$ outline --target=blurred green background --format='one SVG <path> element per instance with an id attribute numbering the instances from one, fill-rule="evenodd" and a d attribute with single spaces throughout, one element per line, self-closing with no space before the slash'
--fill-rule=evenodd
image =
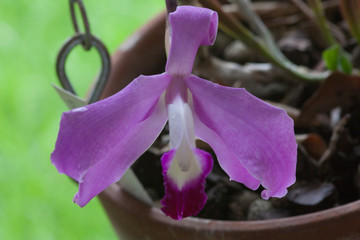
<path id="1" fill-rule="evenodd" d="M 70 19 L 68 0 L 53 1 L 35 0 L 0 0 L 0 239 L 47 239 L 117 239 L 115 234 L 97 199 L 92 200 L 86 207 L 80 208 L 71 201 L 78 188 L 66 176 L 58 174 L 49 157 L 54 147 L 61 113 L 67 109 L 50 85 L 50 83 L 58 83 L 54 66 L 57 53 L 64 41 L 74 33 Z M 87 11 L 92 33 L 103 41 L 111 53 L 137 28 L 163 9 L 165 5 L 163 0 L 83 0 Z M 100 60 L 95 50 L 86 53 L 81 47 L 77 47 L 70 55 L 66 66 L 69 77 L 82 96 L 99 70 Z"/>

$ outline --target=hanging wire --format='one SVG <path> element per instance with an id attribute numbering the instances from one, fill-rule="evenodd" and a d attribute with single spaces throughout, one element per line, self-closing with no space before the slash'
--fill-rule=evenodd
<path id="1" fill-rule="evenodd" d="M 70 12 L 73 25 L 75 32 L 76 33 L 80 33 L 80 32 L 77 21 L 75 10 L 75 4 L 77 4 L 80 10 L 82 21 L 84 25 L 85 35 L 84 33 L 85 39 L 84 37 L 84 42 L 82 43 L 85 50 L 89 50 L 91 47 L 91 36 L 89 22 L 87 16 L 82 0 L 70 0 Z"/>
<path id="2" fill-rule="evenodd" d="M 77 45 L 81 44 L 86 51 L 90 50 L 93 46 L 97 50 L 101 58 L 101 63 L 102 65 L 100 73 L 89 99 L 87 103 L 92 103 L 97 101 L 100 97 L 101 93 L 104 88 L 110 73 L 110 56 L 107 49 L 103 43 L 99 39 L 92 35 L 90 29 L 90 25 L 86 13 L 82 0 L 69 0 L 70 4 L 70 12 L 73 25 L 75 33 L 71 38 L 66 41 L 60 50 L 57 57 L 56 65 L 56 69 L 57 75 L 62 86 L 66 90 L 70 92 L 76 96 L 76 93 L 65 71 L 65 63 L 71 50 L 75 48 Z M 80 32 L 78 23 L 75 12 L 75 4 L 77 4 L 80 10 L 81 16 L 84 26 L 85 33 Z"/>

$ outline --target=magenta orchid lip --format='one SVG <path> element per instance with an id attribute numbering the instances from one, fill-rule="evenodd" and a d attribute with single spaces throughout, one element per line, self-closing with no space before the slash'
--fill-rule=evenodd
<path id="1" fill-rule="evenodd" d="M 217 13 L 209 9 L 190 6 L 180 6 L 169 15 L 171 38 L 169 54 L 165 73 L 151 76 L 139 76 L 120 92 L 108 98 L 81 108 L 66 112 L 62 116 L 58 138 L 51 158 L 58 171 L 71 177 L 79 182 L 79 190 L 73 200 L 82 207 L 111 184 L 120 180 L 126 171 L 151 145 L 159 135 L 168 120 L 170 131 L 170 151 L 162 156 L 162 161 L 165 192 L 162 211 L 167 215 L 178 220 L 198 213 L 206 203 L 205 180 L 213 165 L 212 155 L 195 147 L 195 139 L 200 139 L 208 143 L 215 152 L 220 165 L 232 180 L 239 182 L 254 190 L 261 184 L 264 188 L 261 196 L 265 199 L 272 197 L 283 197 L 287 192 L 287 188 L 295 182 L 297 148 L 292 120 L 285 111 L 274 107 L 249 94 L 245 89 L 225 87 L 208 81 L 191 74 L 196 53 L 200 45 L 212 45 L 216 37 L 218 21 Z"/>

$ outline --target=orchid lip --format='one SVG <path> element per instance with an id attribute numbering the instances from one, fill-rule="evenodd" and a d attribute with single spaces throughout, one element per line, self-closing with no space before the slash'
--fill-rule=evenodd
<path id="1" fill-rule="evenodd" d="M 210 173 L 213 163 L 212 157 L 209 153 L 195 148 L 192 151 L 198 164 L 200 171 L 191 177 L 186 179 L 182 185 L 179 185 L 179 178 L 184 177 L 181 175 L 169 173 L 169 169 L 174 161 L 174 155 L 176 154 L 176 150 L 174 149 L 163 155 L 161 160 L 163 168 L 163 173 L 165 189 L 165 195 L 161 202 L 163 205 L 162 211 L 167 215 L 177 220 L 180 220 L 185 217 L 198 214 L 205 204 L 207 199 L 205 192 L 205 178 Z"/>

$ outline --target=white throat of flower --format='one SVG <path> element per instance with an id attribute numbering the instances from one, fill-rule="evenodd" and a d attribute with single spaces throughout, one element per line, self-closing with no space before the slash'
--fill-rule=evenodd
<path id="1" fill-rule="evenodd" d="M 198 176 L 201 172 L 201 168 L 198 161 L 196 156 L 193 151 L 195 148 L 195 141 L 194 122 L 193 118 L 192 111 L 188 103 L 184 102 L 180 97 L 174 99 L 172 103 L 168 105 L 168 112 L 170 132 L 170 148 L 176 151 L 167 174 L 177 185 L 180 190 L 185 184 Z"/>

